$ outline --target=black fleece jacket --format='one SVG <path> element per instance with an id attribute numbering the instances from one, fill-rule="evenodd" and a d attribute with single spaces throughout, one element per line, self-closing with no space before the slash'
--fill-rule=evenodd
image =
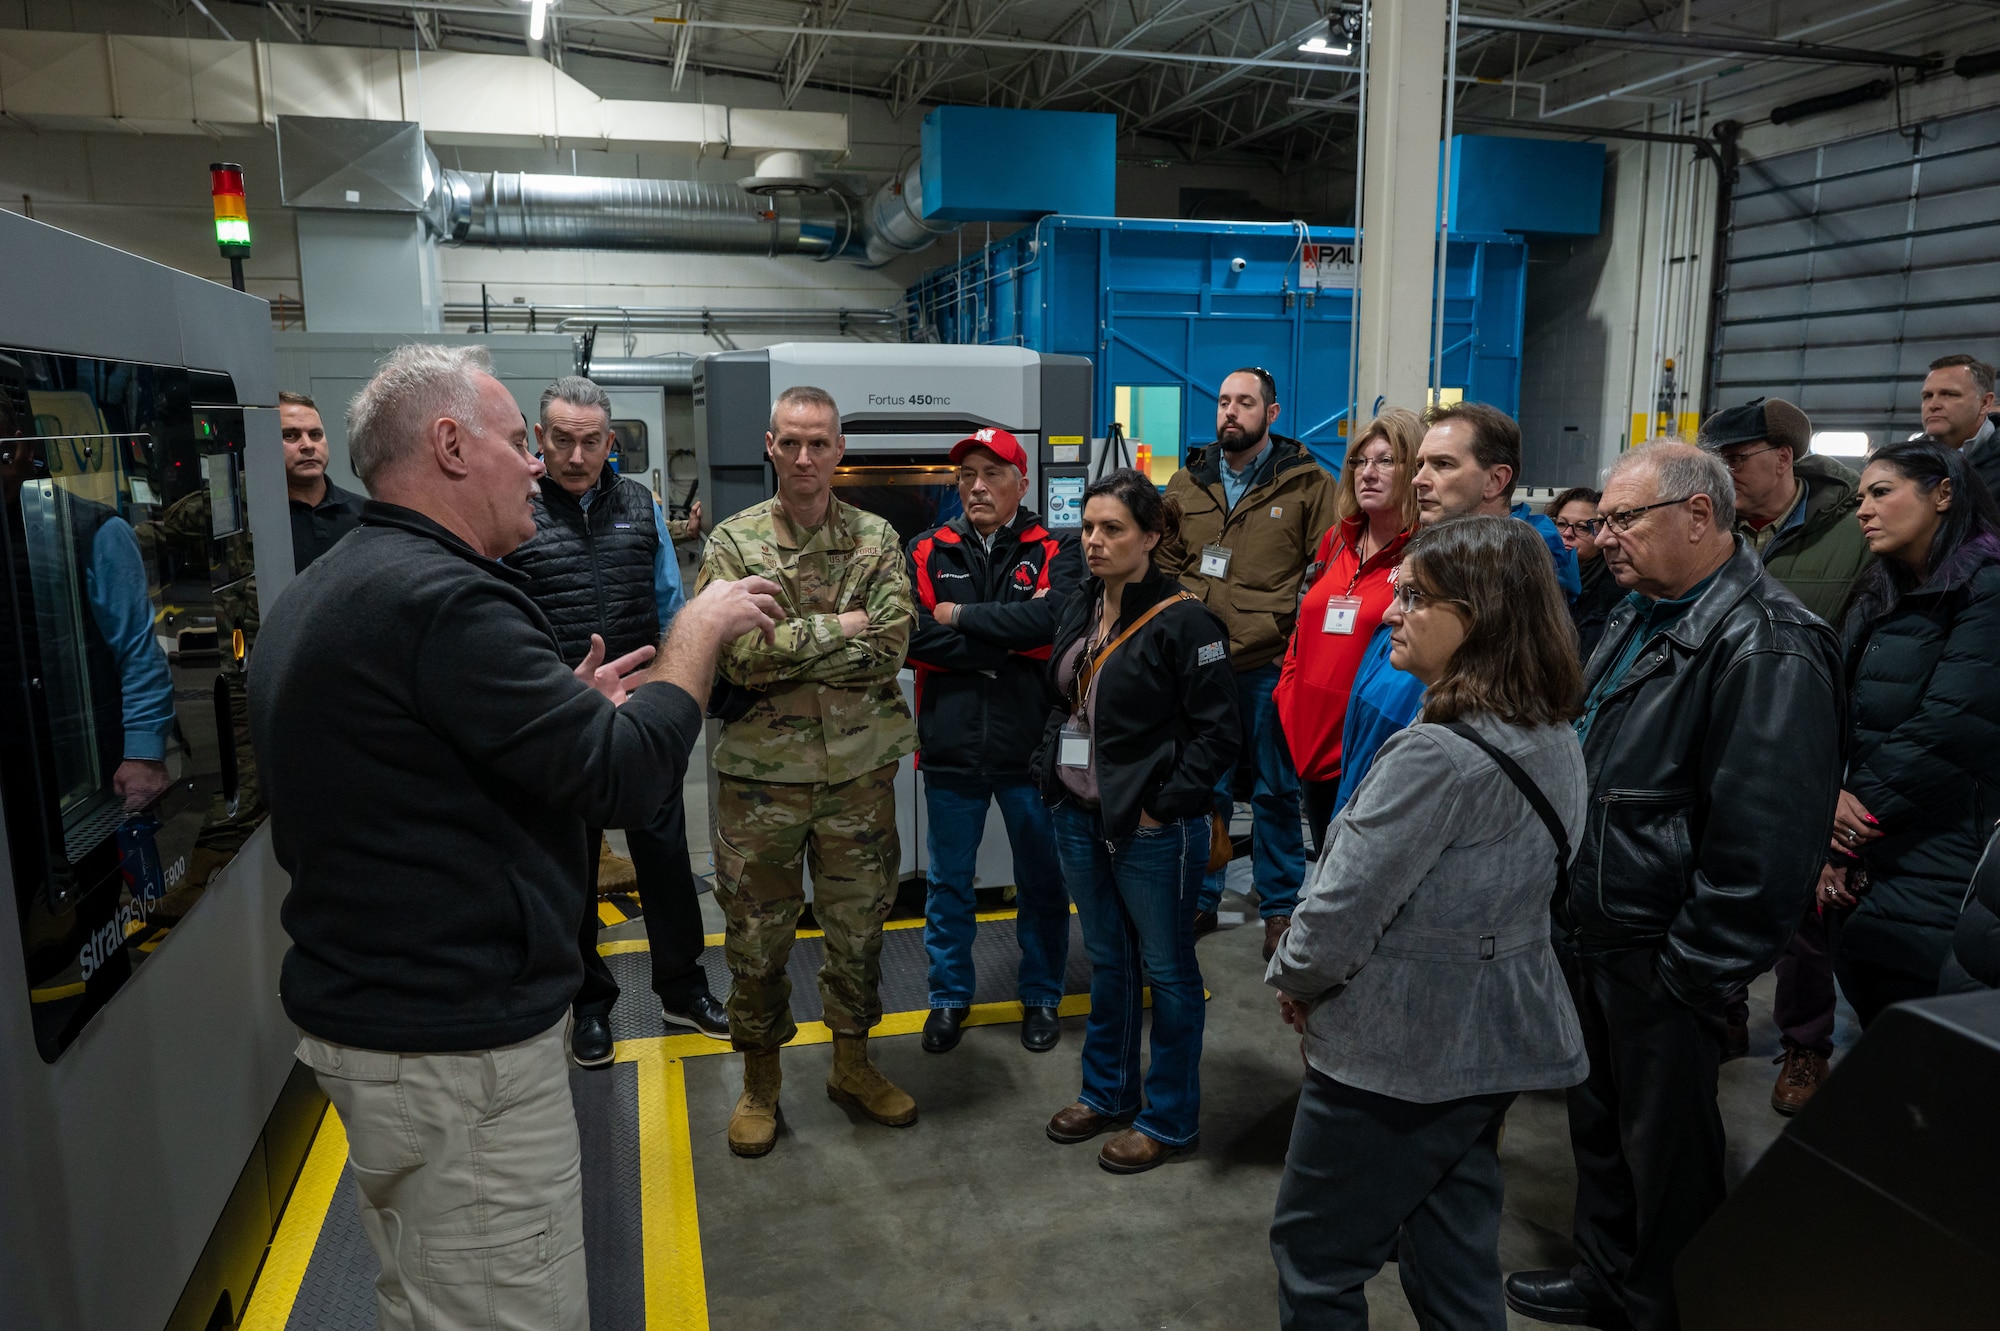
<path id="1" fill-rule="evenodd" d="M 990 551 L 963 515 L 913 538 L 906 552 L 918 615 L 907 654 L 917 682 L 920 765 L 929 777 L 1025 780 L 1047 708 L 1046 661 L 1057 624 L 1082 575 L 1082 560 L 1074 534 L 1058 539 L 1043 526 L 1038 515 L 1023 507 L 1009 526 L 995 531 Z M 938 624 L 932 613 L 941 601 L 958 605 L 958 619 L 949 627 Z"/>
<path id="2" fill-rule="evenodd" d="M 564 667 L 547 620 L 523 590 L 524 575 L 485 558 L 430 519 L 408 509 L 370 501 L 359 528 L 295 579 L 265 618 L 249 668 L 252 733 L 279 862 L 293 878 L 280 918 L 291 939 L 279 982 L 286 1012 L 303 1031 L 336 1043 L 402 1053 L 489 1049 L 533 1037 L 563 1018 L 582 976 L 575 935 L 587 903 L 588 827 L 643 825 L 681 782 L 702 718 L 692 697 L 670 684 L 646 684 L 617 708 Z"/>
<path id="3" fill-rule="evenodd" d="M 1242 741 L 1235 678 L 1228 656 L 1227 631 L 1221 619 L 1201 603 L 1189 599 L 1164 609 L 1112 655 L 1097 677 L 1094 742 L 1104 834 L 1118 839 L 1134 833 L 1142 810 L 1162 822 L 1210 813 L 1216 782 L 1236 762 Z M 1049 668 L 1052 693 L 1063 656 L 1089 629 L 1104 587 L 1097 577 L 1086 577 L 1072 598 L 1055 636 Z M 1068 793 L 1056 770 L 1059 732 L 1070 711 L 1070 700 L 1063 696 L 1046 719 L 1041 746 L 1031 762 L 1034 778 L 1047 801 L 1058 804 Z M 1177 580 L 1156 569 L 1121 592 L 1118 632 L 1164 598 L 1182 591 Z"/>

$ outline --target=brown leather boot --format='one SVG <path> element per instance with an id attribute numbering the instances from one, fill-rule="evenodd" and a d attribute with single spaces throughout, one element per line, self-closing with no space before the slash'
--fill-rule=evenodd
<path id="1" fill-rule="evenodd" d="M 637 884 L 636 870 L 632 861 L 616 854 L 606 837 L 601 835 L 600 842 L 597 890 L 600 897 L 618 893 L 631 893 L 636 891 Z"/>
<path id="2" fill-rule="evenodd" d="M 1074 1144 L 1088 1140 L 1109 1129 L 1119 1126 L 1120 1120 L 1101 1115 L 1079 1101 L 1058 1111 L 1050 1120 L 1047 1127 L 1047 1134 L 1051 1140 L 1061 1144 Z"/>
<path id="3" fill-rule="evenodd" d="M 1154 1139 L 1134 1128 L 1128 1128 L 1109 1139 L 1100 1150 L 1099 1161 L 1101 1167 L 1110 1172 L 1121 1174 L 1132 1174 L 1146 1171 L 1164 1162 L 1180 1149 Z"/>
<path id="4" fill-rule="evenodd" d="M 755 1158 L 769 1153 L 775 1145 L 778 1106 L 782 1077 L 779 1051 L 746 1052 L 744 1056 L 744 1088 L 728 1124 L 729 1149 L 738 1156 Z"/>
<path id="5" fill-rule="evenodd" d="M 1273 956 L 1284 934 L 1289 928 L 1292 919 L 1289 915 L 1268 917 L 1264 921 L 1264 936 L 1262 952 L 1264 958 L 1268 963 Z"/>
<path id="6" fill-rule="evenodd" d="M 1788 1046 L 1774 1062 L 1783 1065 L 1772 1093 L 1771 1102 L 1773 1109 L 1781 1115 L 1790 1116 L 1799 1112 L 1818 1090 L 1828 1074 L 1828 1061 L 1816 1051 Z"/>
<path id="7" fill-rule="evenodd" d="M 914 1123 L 918 1116 L 918 1108 L 913 1098 L 892 1083 L 868 1058 L 866 1035 L 844 1035 L 836 1033 L 833 1037 L 834 1057 L 827 1084 L 828 1097 L 835 1102 L 854 1107 L 878 1123 L 898 1127 Z"/>

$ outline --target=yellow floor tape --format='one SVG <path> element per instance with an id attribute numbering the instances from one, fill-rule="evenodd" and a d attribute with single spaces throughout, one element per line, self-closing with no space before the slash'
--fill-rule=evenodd
<path id="1" fill-rule="evenodd" d="M 619 1047 L 619 1058 L 636 1063 L 640 1160 L 641 1221 L 646 1327 L 706 1330 L 709 1324 L 682 1059 L 662 1052 L 663 1040 L 629 1041 Z"/>
<path id="2" fill-rule="evenodd" d="M 324 1114 L 312 1146 L 285 1209 L 262 1268 L 254 1284 L 238 1331 L 284 1331 L 304 1278 L 331 1203 L 347 1161 L 347 1139 L 342 1122 L 330 1106 Z"/>
<path id="3" fill-rule="evenodd" d="M 695 1033 L 619 1041 L 614 1060 L 636 1065 L 644 1284 L 648 1328 L 708 1331 L 707 1301 L 686 1094 L 685 1059 L 733 1053 L 730 1044 Z M 347 1137 L 337 1114 L 328 1108 L 253 1290 L 239 1331 L 285 1331 L 346 1161 Z M 973 1005 L 967 1012 L 966 1026 L 1019 1023 L 1025 1010 L 1018 1000 Z M 929 1010 L 885 1014 L 871 1034 L 879 1038 L 920 1032 Z M 786 1047 L 830 1043 L 833 1034 L 823 1022 L 806 1022 Z M 1064 996 L 1057 1011 L 1065 1018 L 1089 1013 L 1088 993 Z M 606 955 L 644 950 L 644 939 L 600 945 Z M 1009 910 L 980 914 L 981 921 L 1013 917 Z M 884 928 L 918 927 L 923 920 L 889 922 Z"/>

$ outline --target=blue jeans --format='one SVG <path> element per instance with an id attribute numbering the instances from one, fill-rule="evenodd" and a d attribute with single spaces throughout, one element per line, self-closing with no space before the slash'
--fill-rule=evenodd
<path id="1" fill-rule="evenodd" d="M 1280 663 L 1273 663 L 1235 675 L 1246 757 L 1254 764 L 1252 861 L 1254 883 L 1261 917 L 1290 916 L 1296 907 L 1304 875 L 1305 856 L 1300 813 L 1300 782 L 1271 697 L 1280 674 Z M 1227 869 L 1207 874 L 1200 896 L 1199 909 L 1209 912 L 1217 909 Z M 1233 768 L 1217 782 L 1216 799 L 1219 810 L 1232 806 Z"/>
<path id="2" fill-rule="evenodd" d="M 1205 1017 L 1203 991 L 1194 944 L 1193 917 L 1209 844 L 1209 819 L 1195 816 L 1106 844 L 1099 815 L 1070 798 L 1053 809 L 1058 853 L 1078 912 L 1092 966 L 1091 1005 L 1083 1044 L 1081 1102 L 1103 1116 L 1132 1120 L 1135 1128 L 1157 1141 L 1176 1146 L 1190 1142 L 1199 1132 L 1199 1066 Z M 1151 1062 L 1145 1073 L 1141 1108 L 1140 1047 L 1143 985 L 1152 989 Z"/>
<path id="3" fill-rule="evenodd" d="M 1026 779 L 990 782 L 972 778 L 924 777 L 929 865 L 925 940 L 929 961 L 929 1003 L 932 1008 L 971 1007 L 976 983 L 972 951 L 976 932 L 974 881 L 977 854 L 986 824 L 989 800 L 998 802 L 1010 844 L 1017 892 L 1016 936 L 1022 952 L 1018 975 L 1019 997 L 1024 1006 L 1058 1007 L 1063 994 L 1069 939 L 1069 904 L 1058 865 L 1049 813 L 1038 792 Z"/>

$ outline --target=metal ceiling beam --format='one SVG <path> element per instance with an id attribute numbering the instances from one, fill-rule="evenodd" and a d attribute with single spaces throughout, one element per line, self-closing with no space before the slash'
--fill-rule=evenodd
<path id="1" fill-rule="evenodd" d="M 1542 21 L 1462 14 L 1458 22 L 1463 29 L 1560 37 L 1656 50 L 1756 56 L 1809 63 L 1846 64 L 1909 69 L 1924 72 L 1937 68 L 1938 62 L 1930 57 L 1847 47 L 1743 37 L 1591 27 Z"/>
<path id="2" fill-rule="evenodd" d="M 1328 73 L 1360 73 L 1358 66 L 1341 66 L 1295 61 L 1276 61 L 1271 58 L 1280 51 L 1295 50 L 1299 44 L 1319 24 L 1315 23 L 1292 33 L 1267 47 L 1257 56 L 1249 59 L 1229 58 L 1229 67 L 1225 72 L 1192 87 L 1164 106 L 1158 107 L 1134 123 L 1122 126 L 1120 131 L 1128 133 L 1139 131 L 1210 97 L 1218 90 L 1242 77 L 1244 69 L 1260 67 L 1299 69 Z M 1217 62 L 1223 61 L 1223 57 L 1210 57 Z"/>
<path id="3" fill-rule="evenodd" d="M 941 82 L 951 74 L 952 67 L 961 57 L 956 53 L 950 53 L 933 63 L 921 82 L 914 80 L 915 70 L 911 71 L 913 80 L 910 93 L 891 105 L 892 115 L 900 116 L 903 110 L 919 103 Z M 975 38 L 985 36 L 1008 11 L 1008 5 L 1002 1 L 994 4 L 984 19 L 977 24 L 968 35 Z M 970 2 L 966 12 L 971 13 Z"/>
<path id="4" fill-rule="evenodd" d="M 827 34 L 817 38 L 807 37 L 799 39 L 795 62 L 784 81 L 784 103 L 789 109 L 799 92 L 804 88 L 813 68 L 825 51 L 835 27 L 851 5 L 852 0 L 837 0 L 830 14 L 825 14 L 824 23 Z"/>
<path id="5" fill-rule="evenodd" d="M 1154 29 L 1173 18 L 1195 0 L 1166 0 L 1166 3 L 1112 43 L 1112 50 L 1125 50 Z M 1101 54 L 1092 57 L 1087 63 L 1073 70 L 1056 86 L 1038 96 L 1033 105 L 1038 109 L 1064 95 L 1113 57 L 1107 54 Z"/>
<path id="6" fill-rule="evenodd" d="M 1047 52 L 1072 55 L 1102 55 L 1144 63 L 1161 63 L 1245 69 L 1260 68 L 1329 73 L 1358 73 L 1358 67 L 1312 61 L 1275 58 L 1278 52 L 1295 48 L 1307 29 L 1253 57 L 1179 51 L 1078 45 L 1022 39 L 813 27 L 799 24 L 768 24 L 660 16 L 597 13 L 566 7 L 562 19 L 568 26 L 631 25 L 664 25 L 739 34 L 752 33 L 789 37 L 825 36 L 842 41 L 906 44 L 916 43 L 1026 52 Z M 342 0 L 346 5 L 395 11 L 434 11 L 477 15 L 518 24 L 520 9 L 440 0 Z"/>
<path id="7" fill-rule="evenodd" d="M 1664 83 L 1687 80 L 1725 64 L 1726 57 L 1714 56 L 1615 86 L 1607 90 L 1543 112 L 1543 118 L 1553 118 L 1604 102 L 1648 94 L 1646 90 Z M 1915 0 L 1879 0 L 1879 2 L 1847 13 L 1832 15 L 1787 34 L 1779 40 L 1794 41 L 1831 28 L 1844 27 L 1886 12 L 1907 9 Z M 1588 65 L 1544 75 L 1544 79 L 1551 84 L 1582 70 Z"/>

